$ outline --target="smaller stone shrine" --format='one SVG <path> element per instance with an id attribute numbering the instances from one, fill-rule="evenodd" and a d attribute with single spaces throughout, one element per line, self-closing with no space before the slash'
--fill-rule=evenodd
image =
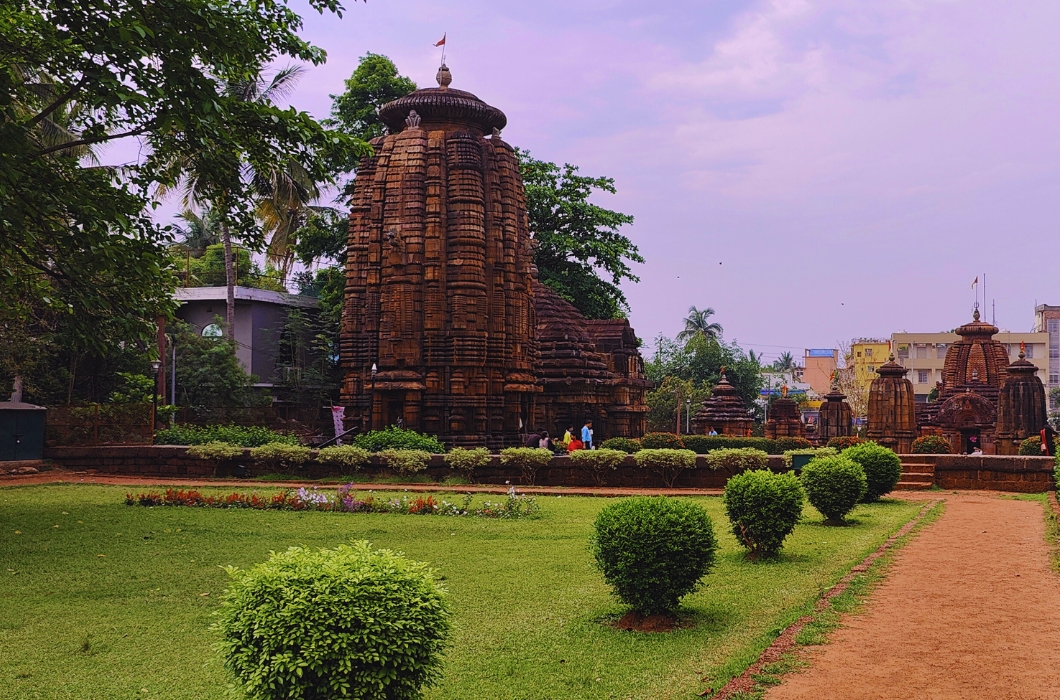
<path id="1" fill-rule="evenodd" d="M 1017 360 L 1006 368 L 1006 377 L 999 394 L 996 427 L 994 435 L 995 453 L 1003 455 L 1017 455 L 1022 440 L 1036 435 L 1048 420 L 1046 397 L 1044 386 L 1037 374 L 1037 367 L 1025 359 L 1025 347 L 1021 342 L 1021 349 Z"/>
<path id="2" fill-rule="evenodd" d="M 885 364 L 877 368 L 878 377 L 872 382 L 869 390 L 867 438 L 893 450 L 898 453 L 910 453 L 912 446 L 912 442 L 917 436 L 917 420 L 913 387 L 911 382 L 905 376 L 908 370 L 895 362 L 894 354 L 891 354 Z"/>
<path id="3" fill-rule="evenodd" d="M 853 412 L 849 404 L 845 400 L 847 396 L 840 391 L 835 377 L 833 377 L 831 391 L 823 397 L 824 401 L 819 410 L 818 426 L 816 437 L 819 444 L 826 445 L 831 438 L 842 437 L 849 437 L 852 433 Z"/>
<path id="4" fill-rule="evenodd" d="M 765 438 L 774 439 L 780 437 L 793 437 L 806 438 L 806 428 L 801 419 L 801 414 L 798 404 L 792 399 L 788 398 L 788 390 L 786 386 L 782 388 L 782 397 L 775 400 L 768 410 L 769 414 L 765 424 Z"/>
<path id="5" fill-rule="evenodd" d="M 724 367 L 722 369 L 721 378 L 712 391 L 711 396 L 705 399 L 691 421 L 692 433 L 707 435 L 713 430 L 719 435 L 737 437 L 751 437 L 753 419 L 735 387 L 728 381 Z"/>

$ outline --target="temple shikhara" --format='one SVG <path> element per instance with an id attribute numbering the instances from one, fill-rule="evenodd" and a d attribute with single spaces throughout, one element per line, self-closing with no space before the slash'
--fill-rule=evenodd
<path id="1" fill-rule="evenodd" d="M 1021 440 L 1038 434 L 1047 421 L 1046 397 L 1043 384 L 1036 374 L 1037 368 L 1025 359 L 1022 350 L 1018 359 L 1010 364 L 1008 349 L 993 337 L 999 328 L 981 320 L 977 309 L 972 320 L 955 331 L 961 337 L 947 349 L 937 400 L 926 404 L 914 404 L 912 384 L 905 377 L 907 370 L 892 360 L 877 369 L 879 375 L 870 388 L 867 436 L 900 452 L 908 452 L 912 442 L 918 435 L 939 435 L 947 440 L 953 453 L 968 453 L 979 447 L 984 454 L 1017 454 Z"/>
<path id="2" fill-rule="evenodd" d="M 520 444 L 520 435 L 533 428 L 555 431 L 592 419 L 597 437 L 638 436 L 644 433 L 646 381 L 635 335 L 626 320 L 586 320 L 573 306 L 536 280 L 523 185 L 515 151 L 500 138 L 506 115 L 467 92 L 450 88 L 451 76 L 444 64 L 438 74 L 439 88 L 422 89 L 384 105 L 379 113 L 390 133 L 371 142 L 375 153 L 360 164 L 352 196 L 340 354 L 344 373 L 342 397 L 348 416 L 367 429 L 396 424 L 435 435 L 454 445 L 487 445 L 492 448 Z"/>

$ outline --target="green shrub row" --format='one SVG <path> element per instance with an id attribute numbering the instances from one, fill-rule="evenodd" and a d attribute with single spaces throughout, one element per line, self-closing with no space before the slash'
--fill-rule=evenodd
<path id="1" fill-rule="evenodd" d="M 950 449 L 949 442 L 940 436 L 934 435 L 927 435 L 916 438 L 913 442 L 911 449 L 912 453 L 917 454 L 950 454 Z"/>
<path id="2" fill-rule="evenodd" d="M 372 431 L 355 437 L 352 441 L 356 446 L 374 453 L 386 450 L 411 450 L 424 451 L 434 454 L 441 454 L 445 452 L 445 447 L 438 439 L 433 436 L 422 434 L 413 430 L 400 428 L 396 426 L 388 426 L 387 428 Z"/>
<path id="3" fill-rule="evenodd" d="M 603 449 L 619 450 L 627 454 L 632 454 L 642 449 L 640 440 L 632 438 L 614 437 L 603 441 L 600 446 Z"/>
<path id="4" fill-rule="evenodd" d="M 771 455 L 779 455 L 788 450 L 807 448 L 812 446 L 810 442 L 804 438 L 786 437 L 773 439 L 761 437 L 736 437 L 722 436 L 688 435 L 677 436 L 669 433 L 648 434 L 658 436 L 664 435 L 669 436 L 665 441 L 672 443 L 674 437 L 678 440 L 682 448 L 691 450 L 698 454 L 707 454 L 714 450 L 747 448 L 759 450 Z M 646 448 L 650 445 L 644 440 L 649 436 L 645 435 L 641 440 L 642 446 Z M 654 438 L 658 442 L 662 442 L 663 438 Z"/>
<path id="5" fill-rule="evenodd" d="M 155 443 L 161 445 L 204 445 L 208 443 L 222 442 L 247 448 L 256 447 L 270 443 L 299 444 L 298 438 L 293 435 L 285 435 L 264 427 L 256 426 L 226 425 L 214 425 L 202 426 L 179 424 L 170 428 L 156 432 Z"/>

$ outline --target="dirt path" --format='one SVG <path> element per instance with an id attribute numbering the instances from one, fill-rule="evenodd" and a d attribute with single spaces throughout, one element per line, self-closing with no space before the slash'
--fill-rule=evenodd
<path id="1" fill-rule="evenodd" d="M 336 489 L 342 484 L 311 481 L 258 481 L 250 479 L 219 478 L 215 479 L 191 478 L 169 478 L 74 472 L 56 469 L 28 475 L 0 475 L 0 488 L 55 483 L 70 483 L 108 485 L 122 485 L 130 487 L 218 487 L 241 491 L 270 488 L 306 488 Z M 686 496 L 722 495 L 723 489 L 650 489 L 607 487 L 537 487 L 516 485 L 519 494 L 565 496 L 624 497 L 636 495 L 657 495 Z M 474 493 L 500 495 L 507 493 L 509 485 L 464 485 L 380 483 L 356 483 L 357 490 L 459 493 Z"/>
<path id="2" fill-rule="evenodd" d="M 975 698 L 1007 699 L 1060 698 L 1060 578 L 1050 569 L 1050 549 L 1045 539 L 1042 506 L 1037 502 L 1015 501 L 987 494 L 946 494 L 945 514 L 899 552 L 887 577 L 870 598 L 864 613 L 848 617 L 827 646 L 809 655 L 810 669 L 785 676 L 785 682 L 766 693 L 766 700 L 956 699 Z"/>

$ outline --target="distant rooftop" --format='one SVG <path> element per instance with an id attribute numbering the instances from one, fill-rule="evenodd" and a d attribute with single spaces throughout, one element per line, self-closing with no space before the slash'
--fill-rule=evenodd
<path id="1" fill-rule="evenodd" d="M 246 287 L 237 286 L 233 289 L 236 301 L 248 301 L 273 304 L 290 307 L 315 308 L 320 304 L 317 299 L 312 297 Z M 177 288 L 173 298 L 182 303 L 197 301 L 227 301 L 227 288 L 223 286 L 211 286 L 209 287 L 197 287 Z"/>
<path id="2" fill-rule="evenodd" d="M 806 357 L 832 357 L 839 351 L 832 349 L 821 349 L 823 348 L 814 349 L 810 349 L 806 350 Z"/>

